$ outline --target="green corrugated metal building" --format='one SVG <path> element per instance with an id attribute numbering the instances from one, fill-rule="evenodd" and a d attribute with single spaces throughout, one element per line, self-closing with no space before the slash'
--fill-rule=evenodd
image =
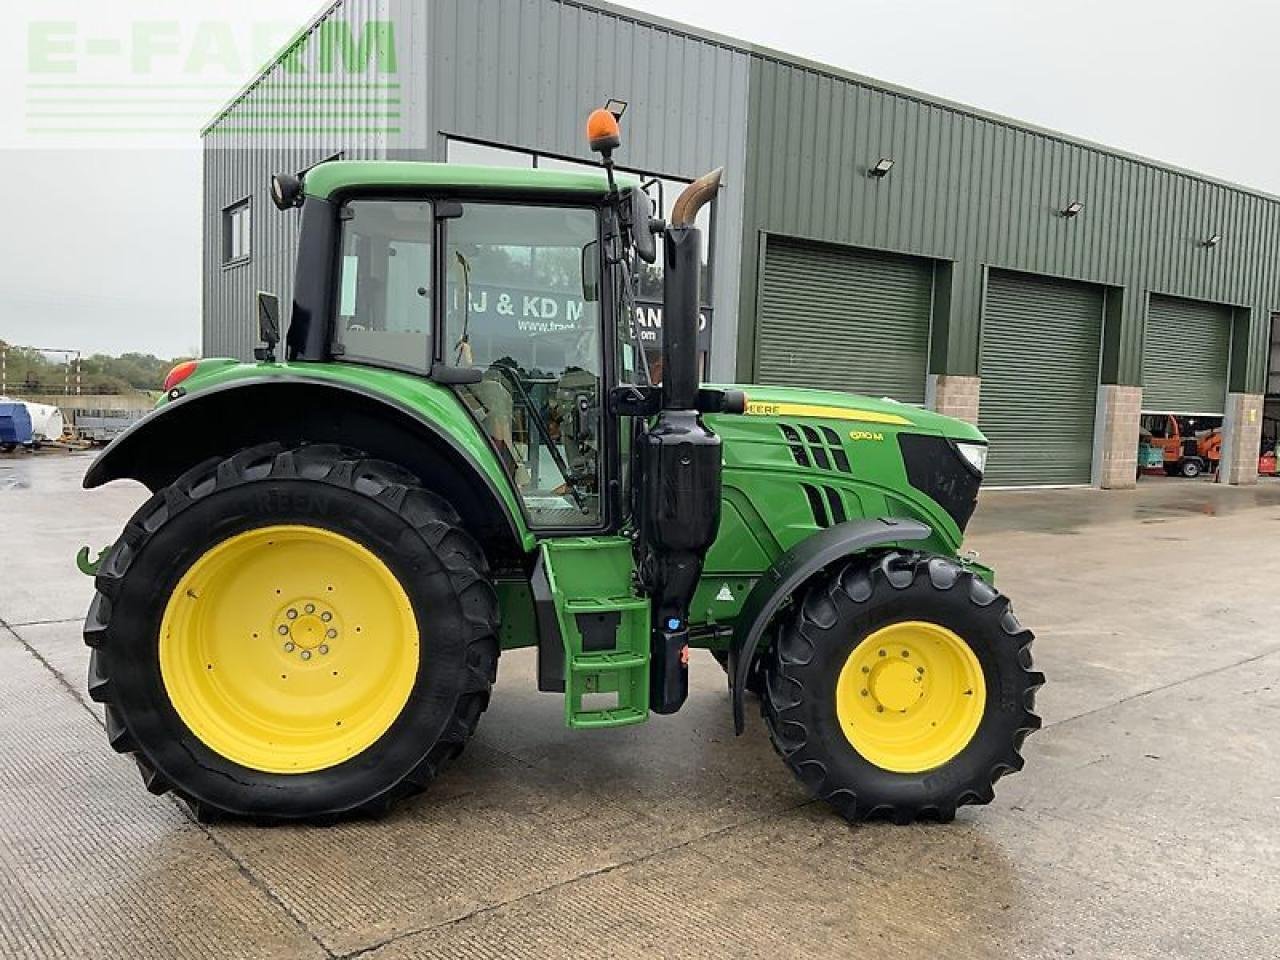
<path id="1" fill-rule="evenodd" d="M 1004 484 L 1133 484 L 1140 410 L 1225 417 L 1224 479 L 1253 480 L 1274 313 L 1280 309 L 1280 199 L 908 90 L 607 4 L 572 0 L 344 0 L 329 4 L 303 33 L 292 54 L 271 67 L 211 122 L 206 134 L 205 353 L 248 354 L 250 343 L 247 303 L 259 287 L 289 294 L 291 230 L 267 225 L 265 187 L 271 171 L 303 168 L 334 155 L 561 166 L 589 160 L 579 127 L 588 109 L 611 96 L 629 101 L 623 161 L 637 171 L 680 182 L 722 164 L 727 176 L 712 217 L 712 272 L 706 306 L 710 374 L 719 379 L 818 385 L 892 396 L 976 420 L 992 438 L 991 481 Z M 263 134 L 260 105 L 290 94 L 292 127 L 316 110 L 369 104 L 369 84 L 392 73 L 401 122 L 397 128 L 324 134 Z M 325 84 L 323 102 L 298 78 L 334 66 L 320 47 L 336 26 L 357 39 L 372 20 L 393 25 L 395 69 L 373 56 L 344 94 L 341 82 Z M 232 229 L 254 231 L 247 245 L 226 242 Z M 264 211 L 248 221 L 246 203 Z"/>

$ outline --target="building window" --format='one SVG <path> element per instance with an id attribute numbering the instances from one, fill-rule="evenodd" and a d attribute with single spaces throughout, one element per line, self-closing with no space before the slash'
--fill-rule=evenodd
<path id="1" fill-rule="evenodd" d="M 247 199 L 223 210 L 223 255 L 224 263 L 233 263 L 249 259 L 251 252 L 251 201 Z"/>

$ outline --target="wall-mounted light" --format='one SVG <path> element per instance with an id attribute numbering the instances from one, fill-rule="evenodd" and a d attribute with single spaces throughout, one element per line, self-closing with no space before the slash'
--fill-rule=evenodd
<path id="1" fill-rule="evenodd" d="M 605 105 L 605 109 L 620 121 L 628 106 L 628 102 L 614 98 L 610 98 Z"/>
<path id="2" fill-rule="evenodd" d="M 1073 218 L 1077 216 L 1083 211 L 1084 204 L 1079 200 L 1071 202 L 1060 211 L 1060 215 L 1065 218 Z"/>
<path id="3" fill-rule="evenodd" d="M 1210 248 L 1215 247 L 1222 241 L 1222 234 L 1215 233 L 1202 242 L 1202 246 Z"/>
<path id="4" fill-rule="evenodd" d="M 896 162 L 892 159 L 888 158 L 881 158 L 874 166 L 868 169 L 867 173 L 869 177 L 879 179 L 884 178 L 890 171 Z"/>

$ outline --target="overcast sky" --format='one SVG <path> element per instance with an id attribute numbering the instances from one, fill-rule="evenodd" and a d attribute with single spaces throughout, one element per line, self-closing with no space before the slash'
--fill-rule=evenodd
<path id="1" fill-rule="evenodd" d="M 0 340 L 35 346 L 110 352 L 141 351 L 171 356 L 198 348 L 200 338 L 200 122 L 252 75 L 260 61 L 321 7 L 321 0 L 203 0 L 198 4 L 156 0 L 43 0 L 16 8 L 0 42 L 0 171 L 4 172 L 6 226 L 0 230 Z M 1069 0 L 796 0 L 786 4 L 772 0 L 635 0 L 631 6 L 1265 190 L 1280 195 L 1280 133 L 1274 119 L 1280 86 L 1273 50 L 1280 33 L 1280 5 L 1259 0 Z M 121 39 L 138 22 L 165 25 L 148 34 L 153 82 L 172 83 L 175 130 L 142 149 L 137 138 L 113 134 L 33 132 L 44 120 L 40 103 L 62 83 L 107 78 L 118 81 L 122 110 L 139 73 L 137 49 Z M 75 122 L 81 129 L 93 123 L 96 104 Z"/>

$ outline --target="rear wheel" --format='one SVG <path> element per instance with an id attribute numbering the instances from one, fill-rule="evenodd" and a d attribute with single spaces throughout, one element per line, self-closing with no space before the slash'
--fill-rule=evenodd
<path id="1" fill-rule="evenodd" d="M 1181 476 L 1185 478 L 1197 478 L 1202 474 L 1203 470 L 1199 461 L 1191 459 L 1187 459 L 1182 461 L 1179 468 Z"/>
<path id="2" fill-rule="evenodd" d="M 381 812 L 397 799 L 421 789 L 461 750 L 488 701 L 497 661 L 497 602 L 482 553 L 448 504 L 396 466 L 329 445 L 286 450 L 272 444 L 201 465 L 152 498 L 133 518 L 102 564 L 84 638 L 92 648 L 89 693 L 106 706 L 108 734 L 115 749 L 133 754 L 152 792 L 172 789 L 202 815 L 230 814 L 266 821 L 323 820 L 346 814 Z"/>
<path id="3" fill-rule="evenodd" d="M 812 584 L 766 659 L 764 713 L 775 747 L 805 786 L 851 821 L 883 817 L 902 823 L 922 818 L 950 821 L 960 805 L 991 802 L 996 779 L 1023 766 L 1019 751 L 1026 735 L 1041 725 L 1034 709 L 1034 692 L 1044 677 L 1031 669 L 1031 633 L 1017 624 L 1007 600 L 973 573 L 944 558 L 892 552 L 870 561 L 863 557 Z"/>

